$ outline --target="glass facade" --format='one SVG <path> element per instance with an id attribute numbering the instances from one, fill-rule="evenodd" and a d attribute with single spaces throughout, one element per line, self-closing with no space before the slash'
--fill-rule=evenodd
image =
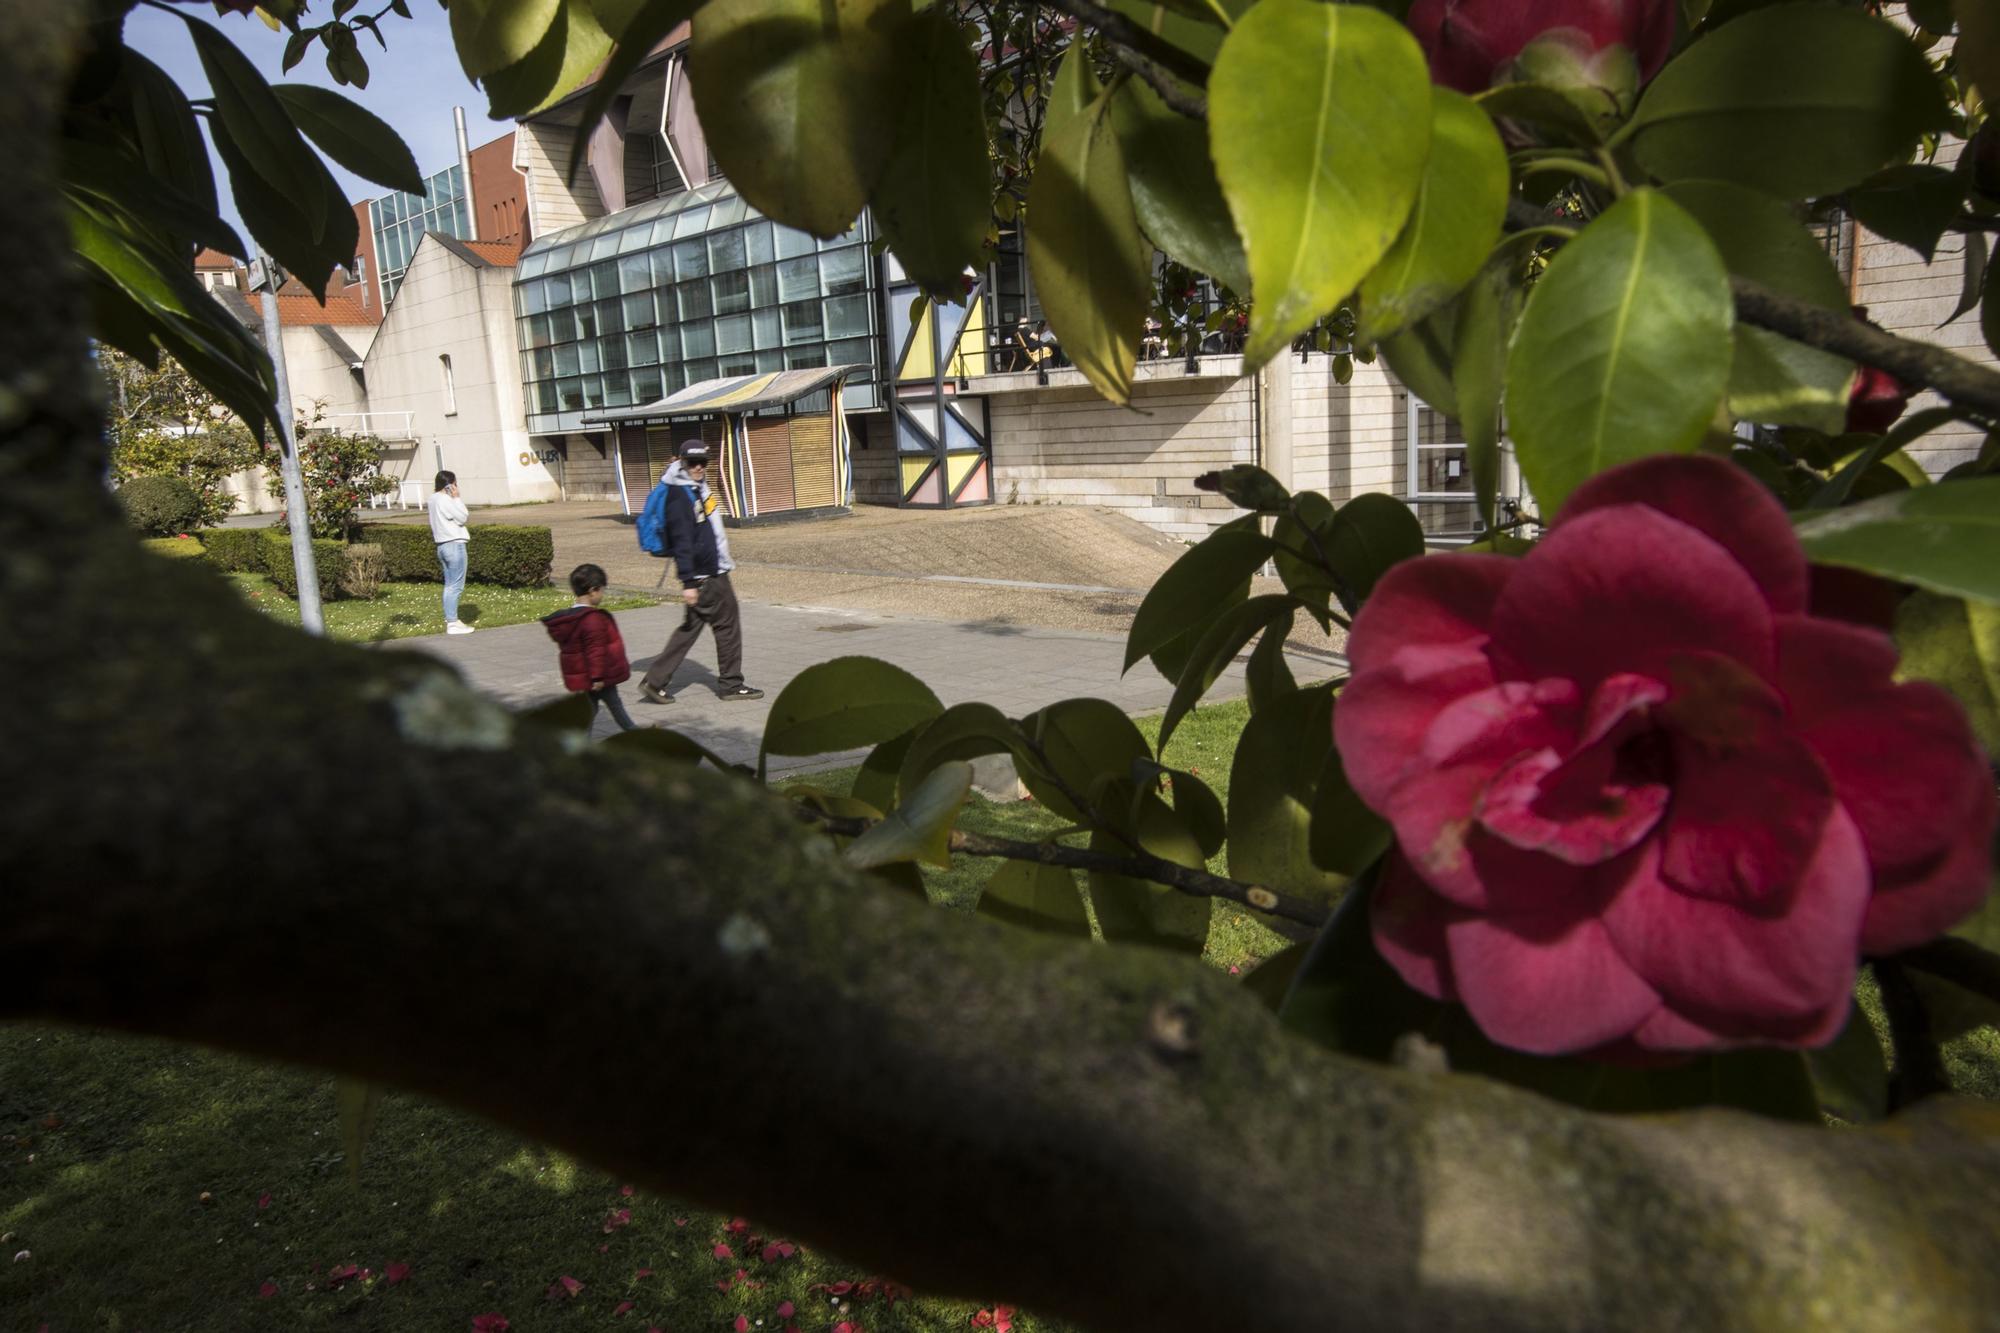
<path id="1" fill-rule="evenodd" d="M 864 218 L 848 234 L 825 241 L 771 222 L 744 203 L 726 183 L 718 182 L 642 204 L 533 241 L 520 258 L 515 288 L 529 431 L 542 434 L 579 430 L 584 417 L 598 409 L 644 405 L 702 380 L 757 372 L 848 363 L 878 364 L 872 272 Z M 845 397 L 850 409 L 876 406 L 873 377 L 854 380 Z"/>
<path id="2" fill-rule="evenodd" d="M 427 178 L 424 195 L 399 192 L 370 202 L 370 218 L 374 238 L 384 306 L 392 299 L 425 231 L 438 231 L 459 239 L 473 239 L 469 206 L 461 167 L 456 164 Z"/>

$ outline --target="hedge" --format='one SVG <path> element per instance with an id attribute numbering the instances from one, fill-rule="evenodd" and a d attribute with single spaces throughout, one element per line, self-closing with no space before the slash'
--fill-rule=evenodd
<path id="1" fill-rule="evenodd" d="M 545 526 L 483 524 L 469 527 L 468 581 L 514 587 L 539 587 L 547 582 L 553 565 L 552 531 Z M 364 524 L 360 531 L 360 540 L 382 547 L 387 580 L 443 582 L 429 527 L 409 524 Z"/>
<path id="2" fill-rule="evenodd" d="M 179 476 L 147 475 L 131 478 L 118 488 L 117 497 L 129 523 L 149 537 L 170 537 L 197 528 L 201 520 L 200 500 L 194 489 Z"/>
<path id="3" fill-rule="evenodd" d="M 175 559 L 200 558 L 205 554 L 202 542 L 190 536 L 144 538 L 141 542 L 142 547 L 163 557 Z"/>
<path id="4" fill-rule="evenodd" d="M 209 529 L 202 534 L 201 540 L 207 560 L 223 572 L 263 572 L 263 558 L 262 540 L 264 529 L 247 527 Z"/>
<path id="5" fill-rule="evenodd" d="M 299 592 L 290 534 L 274 528 L 256 529 L 261 538 L 262 570 L 286 595 L 296 599 Z M 332 601 L 338 597 L 347 544 L 336 540 L 314 539 L 312 543 L 316 575 L 322 601 Z"/>

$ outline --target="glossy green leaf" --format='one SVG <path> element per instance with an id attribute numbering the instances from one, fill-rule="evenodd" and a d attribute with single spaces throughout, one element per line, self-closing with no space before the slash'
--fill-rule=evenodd
<path id="1" fill-rule="evenodd" d="M 1983 232 L 1974 231 L 1966 234 L 1963 255 L 1960 299 L 1949 316 L 1938 324 L 1940 328 L 1955 321 L 1979 304 L 1984 295 L 1987 278 L 1989 247 Z"/>
<path id="2" fill-rule="evenodd" d="M 1659 191 L 1641 189 L 1615 204 L 1559 251 L 1528 297 L 1507 370 L 1506 416 L 1523 473 L 1544 514 L 1554 514 L 1577 484 L 1607 468 L 1653 454 L 1691 451 L 1701 439 L 1728 384 L 1733 306 L 1727 270 L 1696 219 Z"/>
<path id="3" fill-rule="evenodd" d="M 1946 594 L 1989 603 L 2000 602 L 2000 478 L 1986 477 L 1906 490 L 1845 508 L 1798 516 L 1795 529 L 1811 561 L 1854 568 Z"/>
<path id="4" fill-rule="evenodd" d="M 1361 285 L 1361 339 L 1372 342 L 1391 334 L 1448 302 L 1479 273 L 1500 233 L 1511 183 L 1506 152 L 1489 116 L 1465 96 L 1447 89 L 1434 89 L 1431 145 L 1416 200 L 1401 234 Z"/>
<path id="5" fill-rule="evenodd" d="M 1151 760 L 1151 749 L 1129 717 L 1114 705 L 1101 699 L 1078 698 L 1059 701 L 1020 720 L 1024 749 L 1017 755 L 1020 777 L 1035 799 L 1064 819 L 1078 823 L 1093 823 L 1092 816 L 1077 802 L 1095 806 L 1098 792 L 1111 781 L 1128 782 L 1134 760 Z"/>
<path id="6" fill-rule="evenodd" d="M 357 1079 L 341 1077 L 335 1080 L 334 1094 L 340 1135 L 349 1180 L 358 1184 L 364 1151 L 378 1120 L 385 1089 L 379 1085 Z"/>
<path id="7" fill-rule="evenodd" d="M 213 26 L 190 17 L 186 20 L 216 105 L 212 130 L 224 130 L 236 148 L 240 163 L 230 163 L 231 180 L 240 189 L 246 171 L 262 181 L 272 192 L 289 201 L 308 226 L 312 242 L 324 239 L 329 177 L 299 133 L 287 111 L 249 59 Z M 343 261 L 353 257 L 351 245 Z"/>
<path id="8" fill-rule="evenodd" d="M 1860 1003 L 1852 1007 L 1847 1024 L 1831 1044 L 1804 1053 L 1821 1109 L 1854 1124 L 1872 1123 L 1888 1113 L 1889 1076 L 1885 1056 L 1875 1028 Z"/>
<path id="9" fill-rule="evenodd" d="M 1469 468 L 1481 522 L 1490 530 L 1495 523 L 1499 480 L 1503 398 L 1507 349 L 1519 317 L 1521 293 L 1513 281 L 1513 264 L 1503 258 L 1488 265 L 1467 288 L 1457 305 L 1452 374 L 1460 427 L 1465 439 Z"/>
<path id="10" fill-rule="evenodd" d="M 1668 65 L 1647 89 L 1627 130 L 1640 164 L 1664 180 L 1700 178 L 1727 180 L 1787 198 L 1807 198 L 1842 191 L 1906 155 L 1922 135 L 1948 126 L 1949 112 L 1925 57 L 1896 26 L 1855 9 L 1791 3 L 1748 13 L 1694 44 Z"/>
<path id="11" fill-rule="evenodd" d="M 1502 121 L 1525 123 L 1553 136 L 1557 141 L 1588 147 L 1597 145 L 1602 140 L 1597 121 L 1576 98 L 1582 89 L 1562 89 L 1551 85 L 1528 82 L 1501 83 L 1475 96 L 1476 103 L 1491 118 Z M 1613 104 L 1608 96 L 1604 98 L 1604 110 L 1611 111 Z"/>
<path id="12" fill-rule="evenodd" d="M 1282 624 L 1274 624 L 1261 636 L 1246 665 L 1246 687 L 1248 702 L 1253 714 L 1272 708 L 1297 689 L 1297 682 L 1284 656 L 1287 640 L 1295 622 L 1295 616 L 1286 618 Z"/>
<path id="13" fill-rule="evenodd" d="M 896 804 L 899 789 L 899 776 L 903 765 L 918 734 L 923 728 L 917 727 L 878 745 L 869 753 L 855 777 L 849 794 L 886 811 Z"/>
<path id="14" fill-rule="evenodd" d="M 1975 734 L 1990 755 L 2000 758 L 2000 606 L 1920 591 L 1903 600 L 1897 607 L 1894 635 L 1901 653 L 1900 677 L 1933 681 L 1951 692 L 1965 708 Z"/>
<path id="15" fill-rule="evenodd" d="M 1333 902 L 1345 888 L 1348 877 L 1322 869 L 1310 855 L 1311 826 L 1317 784 L 1331 749 L 1332 696 L 1323 688 L 1296 692 L 1252 716 L 1241 734 L 1231 768 L 1228 815 L 1228 876 L 1320 902 Z"/>
<path id="16" fill-rule="evenodd" d="M 1170 110 L 1148 84 L 1134 79 L 1126 83 L 1114 99 L 1112 113 L 1126 159 L 1135 214 L 1144 233 L 1164 254 L 1196 271 L 1213 276 L 1235 292 L 1247 292 L 1251 286 L 1247 259 L 1209 156 L 1206 126 Z"/>
<path id="17" fill-rule="evenodd" d="M 412 153 L 394 129 L 378 117 L 342 95 L 313 85 L 282 83 L 273 86 L 272 91 L 285 106 L 297 127 L 334 161 L 358 175 L 393 189 L 423 194 L 425 184 Z"/>
<path id="18" fill-rule="evenodd" d="M 1447 307 L 1408 327 L 1398 334 L 1381 342 L 1380 351 L 1398 380 L 1424 403 L 1448 417 L 1456 419 L 1459 413 L 1454 382 L 1454 345 L 1457 317 L 1455 308 Z"/>
<path id="19" fill-rule="evenodd" d="M 850 655 L 807 667 L 787 684 L 773 703 L 766 723 L 762 749 L 766 754 L 803 755 L 832 752 L 885 742 L 939 715 L 944 709 L 932 691 L 912 674 L 890 663 L 871 657 Z"/>
<path id="20" fill-rule="evenodd" d="M 1360 494 L 1338 508 L 1326 540 L 1327 553 L 1339 583 L 1355 599 L 1350 611 L 1364 603 L 1384 574 L 1402 561 L 1423 555 L 1425 548 L 1422 527 L 1414 512 L 1396 496 L 1375 492 Z"/>
<path id="21" fill-rule="evenodd" d="M 1902 164 L 1878 173 L 1847 192 L 1846 203 L 1849 212 L 1872 232 L 1910 247 L 1928 263 L 1934 260 L 1937 244 L 1964 207 L 1965 184 L 1956 173 L 1941 167 L 1925 164 Z"/>
<path id="22" fill-rule="evenodd" d="M 1010 753 L 1020 744 L 1020 734 L 1014 723 L 992 705 L 981 702 L 969 702 L 948 708 L 915 732 L 900 763 L 897 790 L 912 791 L 936 766 L 950 760 L 969 760 L 993 754 Z"/>
<path id="23" fill-rule="evenodd" d="M 1265 469 L 1251 464 L 1234 464 L 1227 468 L 1197 476 L 1194 481 L 1197 488 L 1220 494 L 1237 506 L 1260 513 L 1278 514 L 1284 512 L 1291 500 L 1290 491 Z"/>
<path id="24" fill-rule="evenodd" d="M 570 144 L 571 177 L 585 165 L 589 138 L 632 75 L 677 25 L 690 19 L 700 6 L 700 0 L 589 0 L 598 27 L 617 43 L 586 99 Z M 547 61 L 547 54 L 538 49 L 527 59 Z"/>
<path id="25" fill-rule="evenodd" d="M 125 154 L 74 140 L 62 141 L 62 187 L 67 194 L 92 196 L 114 211 L 184 241 L 208 246 L 241 259 L 249 258 L 243 240 L 211 208 L 187 196 L 166 179 L 147 170 L 143 162 Z"/>
<path id="26" fill-rule="evenodd" d="M 1831 477 L 1810 496 L 1806 507 L 1818 509 L 1833 508 L 1845 504 L 1860 478 L 1885 458 L 1901 450 L 1916 439 L 1958 417 L 1950 407 L 1935 407 L 1918 411 L 1907 416 L 1871 445 L 1858 451 L 1843 463 Z"/>
<path id="27" fill-rule="evenodd" d="M 1226 30 L 1209 7 L 1178 0 L 1171 4 L 1153 3 L 1149 0 L 1109 0 L 1108 8 L 1128 18 L 1141 31 L 1211 66 L 1220 48 Z M 1249 7 L 1247 0 L 1226 0 L 1221 7 L 1233 18 Z"/>
<path id="28" fill-rule="evenodd" d="M 597 22 L 593 11 L 579 5 L 564 5 L 540 42 L 523 58 L 480 79 L 489 101 L 489 114 L 496 119 L 521 116 L 545 110 L 568 95 L 605 63 L 614 50 L 611 38 Z"/>
<path id="29" fill-rule="evenodd" d="M 1219 529 L 1183 554 L 1155 581 L 1135 614 L 1127 638 L 1123 671 L 1180 637 L 1210 622 L 1226 595 L 1235 587 L 1247 587 L 1250 577 L 1271 558 L 1275 543 L 1254 527 Z"/>
<path id="30" fill-rule="evenodd" d="M 1289 946 L 1265 960 L 1242 977 L 1241 984 L 1273 1013 L 1278 1013 L 1297 973 L 1309 950 L 1309 944 L 1300 943 Z"/>
<path id="31" fill-rule="evenodd" d="M 1089 921 L 1073 870 L 1026 861 L 1003 861 L 983 886 L 976 909 L 977 913 L 1019 927 L 1050 934 L 1086 939 L 1091 937 Z"/>
<path id="32" fill-rule="evenodd" d="M 901 26 L 909 20 L 909 6 L 896 0 L 731 0 L 704 5 L 694 19 L 689 71 L 701 120 L 722 171 L 748 202 L 773 219 L 825 238 L 846 232 L 866 202 L 889 157 L 902 104 L 902 75 L 896 66 Z"/>
<path id="33" fill-rule="evenodd" d="M 1283 617 L 1288 624 L 1294 608 L 1290 595 L 1272 594 L 1253 597 L 1215 621 L 1201 638 L 1178 682 L 1161 722 L 1158 745 L 1163 752 L 1177 726 L 1254 637 Z"/>
<path id="34" fill-rule="evenodd" d="M 472 0 L 454 0 L 449 9 L 453 42 L 467 77 L 477 80 L 525 59 L 546 38 L 554 24 L 567 15 L 562 11 L 583 7 L 574 0 Z"/>
<path id="35" fill-rule="evenodd" d="M 1337 749 L 1328 750 L 1314 783 L 1308 851 L 1314 865 L 1343 876 L 1357 876 L 1374 863 L 1389 849 L 1394 837 L 1388 824 L 1362 802 L 1345 775 L 1344 765 Z"/>
<path id="36" fill-rule="evenodd" d="M 1198 775 L 1186 770 L 1167 769 L 1163 772 L 1170 782 L 1173 809 L 1182 824 L 1195 839 L 1205 861 L 1221 852 L 1227 838 L 1227 818 L 1225 809 L 1210 787 Z"/>
<path id="37" fill-rule="evenodd" d="M 871 205 L 874 217 L 906 272 L 930 293 L 960 299 L 962 274 L 979 262 L 991 213 L 991 186 L 979 68 L 964 31 L 947 8 L 934 5 L 905 25 L 899 69 L 905 92 L 892 153 L 874 189 Z"/>
<path id="38" fill-rule="evenodd" d="M 1212 918 L 1212 900 L 1148 881 L 1101 871 L 1090 871 L 1086 877 L 1099 928 L 1107 943 L 1128 943 L 1198 955 L 1204 948 Z M 1184 867 L 1200 869 L 1205 863 L 1198 843 L 1171 809 L 1152 795 L 1142 797 L 1134 823 L 1139 843 L 1147 852 Z M 1130 849 L 1113 835 L 1101 831 L 1092 835 L 1090 849 L 1108 855 L 1129 855 Z"/>
<path id="39" fill-rule="evenodd" d="M 128 91 L 133 125 L 147 170 L 212 214 L 219 209 L 209 152 L 190 104 L 173 79 L 157 66 L 129 48 L 122 50 L 122 78 Z"/>
<path id="40" fill-rule="evenodd" d="M 1360 6 L 1301 0 L 1262 0 L 1238 21 L 1223 44 L 1208 85 L 1211 153 L 1249 259 L 1255 303 L 1244 354 L 1246 370 L 1255 370 L 1346 297 L 1390 249 L 1411 213 L 1430 148 L 1432 91 L 1425 58 L 1408 29 L 1382 13 Z"/>
<path id="41" fill-rule="evenodd" d="M 2000 103 L 2000 12 L 1987 0 L 1952 0 L 1959 31 L 1954 51 L 1961 68 L 1972 77 L 1989 107 Z"/>
<path id="42" fill-rule="evenodd" d="M 1819 241 L 1798 222 L 1788 207 L 1763 192 L 1720 181 L 1684 181 L 1663 191 L 1702 225 L 1731 275 L 1751 279 L 1782 294 L 1845 314 L 1850 307 L 1847 286 Z M 1843 430 L 1854 363 L 1763 329 L 1737 325 L 1727 398 L 1731 413 L 1738 418 L 1769 424 L 1796 424 L 1834 435 Z"/>
<path id="43" fill-rule="evenodd" d="M 1336 516 L 1335 506 L 1318 492 L 1302 492 L 1294 497 L 1290 511 L 1279 515 L 1271 535 L 1278 549 L 1274 557 L 1274 566 L 1287 591 L 1300 601 L 1325 629 L 1331 629 L 1329 614 L 1332 599 L 1338 595 L 1345 606 L 1353 599 L 1341 593 L 1336 576 L 1323 560 Z"/>
<path id="44" fill-rule="evenodd" d="M 333 269 L 351 262 L 358 248 L 359 228 L 353 210 L 346 204 L 333 177 L 316 155 L 306 154 L 321 179 L 321 188 L 308 197 L 289 197 L 278 192 L 250 164 L 227 125 L 212 120 L 210 129 L 215 148 L 228 170 L 235 204 L 254 238 L 290 273 L 322 300 Z M 316 219 L 307 218 L 300 210 L 314 199 L 321 201 L 322 211 Z"/>
<path id="45" fill-rule="evenodd" d="M 951 760 L 935 769 L 876 824 L 847 846 L 842 857 L 855 868 L 867 869 L 901 861 L 915 861 L 946 868 L 951 864 L 949 841 L 956 819 L 970 792 L 974 774 L 969 763 Z"/>
<path id="46" fill-rule="evenodd" d="M 1152 250 L 1139 230 L 1122 148 L 1110 115 L 1110 101 L 1101 95 L 1084 49 L 1073 46 L 1059 68 L 1029 193 L 1026 249 L 1032 278 L 1050 324 L 1070 360 L 1107 399 L 1124 404 L 1129 398 L 1139 339 L 1152 297 Z"/>

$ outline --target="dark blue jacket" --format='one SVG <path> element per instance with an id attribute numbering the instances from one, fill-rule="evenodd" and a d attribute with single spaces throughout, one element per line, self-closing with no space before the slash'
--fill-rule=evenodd
<path id="1" fill-rule="evenodd" d="M 693 485 L 668 483 L 668 495 L 664 514 L 667 545 L 675 560 L 678 573 L 685 587 L 694 588 L 700 580 L 720 573 L 717 547 L 713 526 L 699 511 L 699 493 Z"/>

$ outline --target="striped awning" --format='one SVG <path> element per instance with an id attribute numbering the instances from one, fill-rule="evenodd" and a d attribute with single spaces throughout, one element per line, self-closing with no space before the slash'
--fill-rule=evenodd
<path id="1" fill-rule="evenodd" d="M 741 413 L 790 403 L 854 375 L 872 373 L 873 367 L 865 363 L 793 369 L 711 379 L 695 383 L 653 403 L 625 408 L 601 409 L 586 416 L 585 427 L 710 414 L 720 412 Z"/>

